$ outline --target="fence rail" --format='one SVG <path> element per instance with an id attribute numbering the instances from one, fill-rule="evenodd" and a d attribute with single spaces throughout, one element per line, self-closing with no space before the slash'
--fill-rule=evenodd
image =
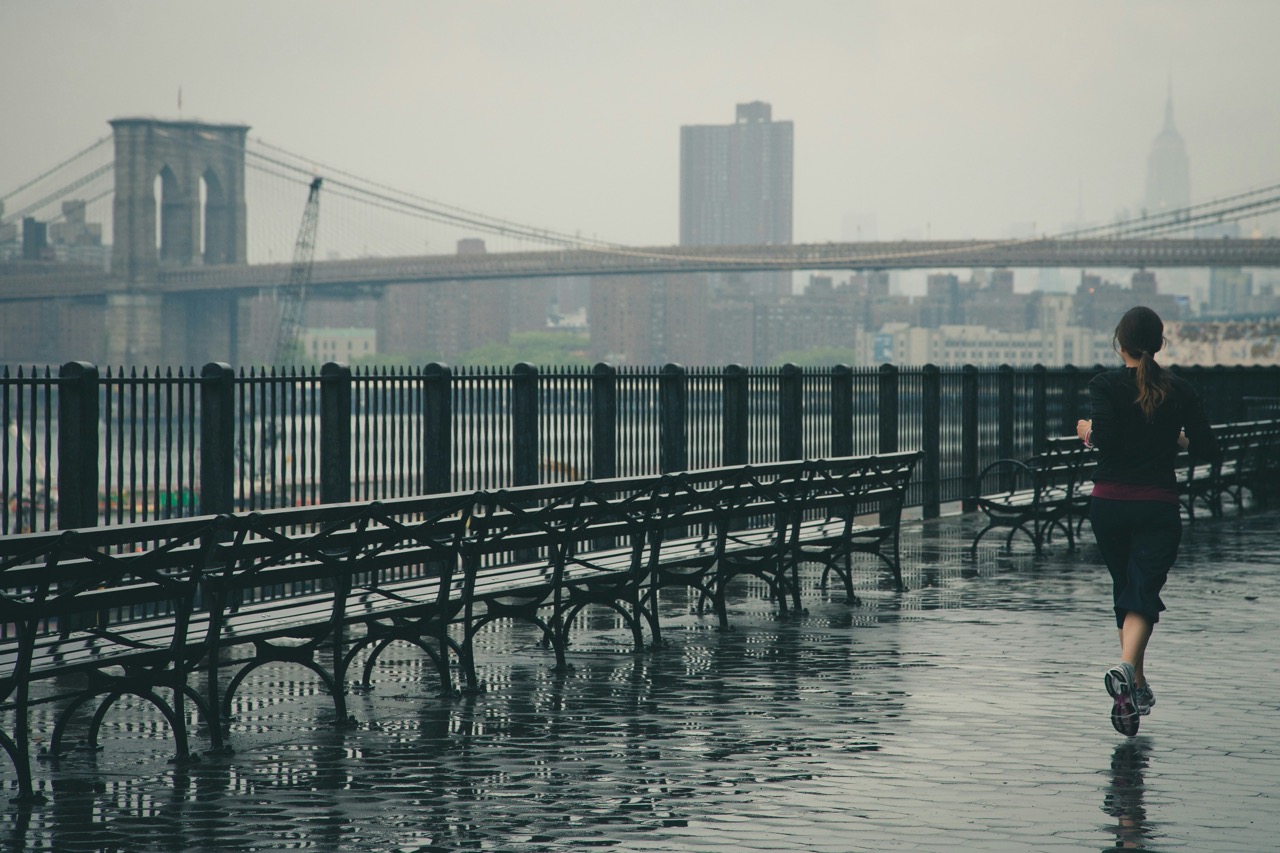
<path id="1" fill-rule="evenodd" d="M 0 372 L 0 413 L 7 427 L 0 437 L 0 535 L 226 512 L 653 473 L 747 463 L 922 449 L 926 452 L 908 492 L 907 505 L 933 517 L 943 504 L 965 500 L 981 467 L 998 458 L 1031 456 L 1052 436 L 1070 434 L 1087 408 L 1086 385 L 1101 366 L 1048 368 L 902 367 L 650 367 L 536 368 L 530 365 L 458 368 L 433 363 L 418 371 L 355 369 L 333 363 L 305 371 L 234 371 L 226 364 L 127 373 L 73 361 L 58 369 Z M 1280 367 L 1173 367 L 1199 389 L 1215 421 L 1243 420 L 1280 400 Z"/>

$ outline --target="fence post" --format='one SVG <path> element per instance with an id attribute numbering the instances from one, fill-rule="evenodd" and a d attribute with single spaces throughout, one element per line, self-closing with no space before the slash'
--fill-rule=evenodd
<path id="1" fill-rule="evenodd" d="M 1087 410 L 1082 408 L 1079 395 L 1080 383 L 1080 369 L 1071 364 L 1066 364 L 1063 369 L 1063 422 L 1061 426 L 1061 434 L 1071 434 L 1075 432 L 1077 421 L 1088 416 Z"/>
<path id="2" fill-rule="evenodd" d="M 1259 381 L 1262 377 L 1263 366 L 1255 364 L 1247 368 L 1244 383 L 1242 402 L 1244 413 L 1243 420 L 1262 420 L 1262 417 L 1255 415 L 1255 406 L 1252 399 L 1259 395 Z"/>
<path id="3" fill-rule="evenodd" d="M 898 407 L 899 372 L 895 365 L 886 363 L 880 366 L 878 396 L 879 423 L 878 452 L 882 454 L 897 452 L 898 442 L 899 406 Z M 881 524 L 889 524 L 894 520 L 887 508 L 882 507 L 880 514 Z"/>
<path id="4" fill-rule="evenodd" d="M 451 370 L 447 365 L 432 362 L 425 366 L 422 373 L 423 392 L 422 397 L 422 486 L 424 494 L 440 494 L 452 491 L 451 423 L 452 418 Z"/>
<path id="5" fill-rule="evenodd" d="M 661 473 L 687 470 L 688 451 L 686 429 L 687 390 L 686 371 L 682 366 L 675 364 L 666 364 L 661 369 L 659 376 L 660 463 Z"/>
<path id="6" fill-rule="evenodd" d="M 961 506 L 964 512 L 974 512 L 978 507 L 973 499 L 977 492 L 977 486 L 979 451 L 978 442 L 979 408 L 979 371 L 973 364 L 966 364 L 962 366 L 961 411 L 961 463 L 964 499 Z"/>
<path id="7" fill-rule="evenodd" d="M 723 368 L 722 387 L 722 465 L 744 465 L 749 463 L 749 387 L 747 370 L 741 365 L 731 364 Z"/>
<path id="8" fill-rule="evenodd" d="M 618 476 L 617 466 L 617 369 L 610 364 L 597 363 L 593 369 L 591 380 L 591 424 L 592 458 L 590 475 L 592 479 L 606 479 Z"/>
<path id="9" fill-rule="evenodd" d="M 998 437 L 998 457 L 1002 459 L 1015 458 L 1015 375 L 1012 366 L 1002 363 L 998 369 L 998 401 L 997 405 Z M 1003 490 L 1012 488 L 1013 470 L 1005 469 L 1004 474 L 1006 478 L 1002 485 Z"/>
<path id="10" fill-rule="evenodd" d="M 1219 363 L 1208 369 L 1201 381 L 1201 386 L 1212 388 L 1219 402 L 1217 408 L 1219 421 L 1228 422 L 1234 420 L 1233 413 L 1236 405 L 1236 401 L 1232 393 L 1230 368 Z"/>
<path id="11" fill-rule="evenodd" d="M 89 362 L 74 361 L 63 364 L 59 371 L 58 396 L 58 478 L 57 527 L 61 529 L 98 526 L 98 425 L 99 421 L 98 368 Z"/>
<path id="12" fill-rule="evenodd" d="M 922 381 L 922 442 L 924 451 L 922 477 L 923 494 L 922 499 L 922 518 L 936 518 L 940 516 L 941 477 L 940 466 L 941 424 L 941 376 L 939 367 L 930 363 L 923 366 Z"/>
<path id="13" fill-rule="evenodd" d="M 1248 369 L 1248 377 L 1247 394 L 1249 399 L 1245 401 L 1246 420 L 1273 420 L 1280 416 L 1280 405 L 1276 404 L 1280 393 L 1280 367 L 1259 365 L 1255 364 Z"/>
<path id="14" fill-rule="evenodd" d="M 1216 363 L 1211 366 L 1192 366 L 1189 370 L 1194 377 L 1193 382 L 1208 407 L 1214 412 L 1213 421 L 1220 422 L 1230 422 L 1230 394 L 1225 384 L 1222 364 Z"/>
<path id="15" fill-rule="evenodd" d="M 837 365 L 832 368 L 830 392 L 831 408 L 831 453 L 833 457 L 853 456 L 853 371 L 849 365 Z"/>
<path id="16" fill-rule="evenodd" d="M 1249 368 L 1238 364 L 1231 367 L 1233 392 L 1232 398 L 1236 404 L 1235 421 L 1248 421 L 1248 407 L 1246 399 L 1248 381 L 1247 372 Z"/>
<path id="17" fill-rule="evenodd" d="M 1205 368 L 1198 365 L 1191 365 L 1184 367 L 1170 368 L 1172 372 L 1191 383 L 1199 395 L 1210 423 L 1224 422 L 1229 419 L 1223 417 L 1214 388 L 1205 384 L 1203 375 Z"/>
<path id="18" fill-rule="evenodd" d="M 320 500 L 322 504 L 350 502 L 352 493 L 351 468 L 352 373 L 348 365 L 327 361 L 320 369 Z"/>
<path id="19" fill-rule="evenodd" d="M 892 453 L 898 451 L 898 423 L 899 419 L 898 402 L 898 370 L 895 365 L 886 363 L 881 365 L 879 369 L 878 408 L 879 420 L 878 453 Z"/>
<path id="20" fill-rule="evenodd" d="M 521 362 L 514 367 L 512 375 L 511 421 L 513 480 L 514 486 L 533 485 L 539 483 L 538 461 L 539 457 L 538 412 L 538 369 L 532 364 Z"/>
<path id="21" fill-rule="evenodd" d="M 998 437 L 1000 458 L 1013 458 L 1015 454 L 1015 371 L 1009 364 L 1001 364 L 998 369 Z"/>
<path id="22" fill-rule="evenodd" d="M 200 513 L 205 514 L 230 513 L 234 511 L 235 446 L 234 387 L 235 379 L 233 369 L 225 363 L 211 362 L 204 365 L 201 372 L 200 465 Z"/>
<path id="23" fill-rule="evenodd" d="M 1034 453 L 1038 454 L 1043 452 L 1047 445 L 1048 432 L 1047 423 L 1047 370 L 1043 364 L 1035 364 L 1032 369 L 1033 396 L 1032 409 L 1032 427 L 1033 449 Z"/>
<path id="24" fill-rule="evenodd" d="M 803 373 L 801 368 L 794 364 L 789 363 L 782 366 L 779 377 L 779 460 L 800 460 L 804 458 L 803 436 Z"/>

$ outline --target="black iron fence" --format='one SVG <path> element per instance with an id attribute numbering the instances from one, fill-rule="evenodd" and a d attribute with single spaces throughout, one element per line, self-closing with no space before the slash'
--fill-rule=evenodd
<path id="1" fill-rule="evenodd" d="M 4 370 L 0 378 L 0 413 L 7 428 L 0 437 L 0 534 L 148 520 L 190 515 L 650 473 L 793 458 L 868 454 L 920 448 L 926 451 L 906 501 L 928 517 L 966 497 L 979 469 L 998 458 L 1031 456 L 1048 436 L 1070 434 L 1087 409 L 1086 386 L 1097 368 L 871 367 L 867 368 L 611 367 L 538 369 L 532 366 L 457 368 L 436 364 L 411 372 L 326 365 L 318 371 L 245 372 L 215 362 L 196 369 L 114 372 L 74 361 L 58 370 Z M 1280 367 L 1174 367 L 1200 390 L 1215 421 L 1246 420 L 1280 396 Z"/>

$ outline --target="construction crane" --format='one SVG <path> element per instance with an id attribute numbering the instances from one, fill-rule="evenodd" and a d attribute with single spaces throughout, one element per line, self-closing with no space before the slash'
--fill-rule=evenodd
<path id="1" fill-rule="evenodd" d="M 281 310 L 280 322 L 267 364 L 283 366 L 285 362 L 297 363 L 300 356 L 299 340 L 306 287 L 310 280 L 312 272 L 318 217 L 319 193 L 323 178 L 315 177 L 311 182 L 302 220 L 297 236 L 288 282 L 277 292 Z"/>

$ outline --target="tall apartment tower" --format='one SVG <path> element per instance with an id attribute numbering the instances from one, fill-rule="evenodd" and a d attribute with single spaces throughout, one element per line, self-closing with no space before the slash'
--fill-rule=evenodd
<path id="1" fill-rule="evenodd" d="M 771 120 L 771 106 L 760 101 L 737 105 L 734 125 L 693 125 L 681 127 L 680 242 L 681 246 L 788 244 L 792 243 L 793 193 L 793 122 Z M 760 294 L 790 294 L 791 274 L 785 271 L 742 275 L 738 283 L 748 292 Z"/>
<path id="2" fill-rule="evenodd" d="M 1164 126 L 1153 142 L 1148 158 L 1147 180 L 1144 204 L 1146 213 L 1151 216 L 1187 207 L 1190 203 L 1189 163 L 1185 145 L 1174 123 L 1172 92 L 1170 88 L 1166 103 Z"/>

